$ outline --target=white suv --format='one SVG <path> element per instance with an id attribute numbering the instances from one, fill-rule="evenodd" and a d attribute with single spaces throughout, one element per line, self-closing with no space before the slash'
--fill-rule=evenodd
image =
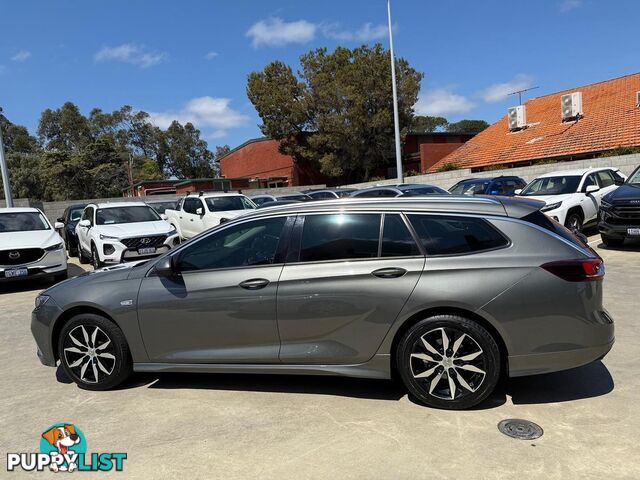
<path id="1" fill-rule="evenodd" d="M 580 232 L 584 225 L 596 222 L 602 197 L 617 188 L 626 178 L 618 169 L 610 167 L 552 172 L 541 176 L 532 181 L 522 191 L 516 191 L 517 195 L 544 201 L 547 205 L 540 210 L 545 214 L 575 232 Z"/>
<path id="2" fill-rule="evenodd" d="M 50 276 L 59 281 L 67 278 L 67 257 L 63 240 L 40 210 L 33 208 L 0 208 L 0 280 L 9 280 L 23 278 Z"/>
<path id="3" fill-rule="evenodd" d="M 180 242 L 176 231 L 167 221 L 152 208 L 142 202 L 118 203 L 88 204 L 83 211 L 81 219 L 76 227 L 76 234 L 78 239 L 80 262 L 87 263 L 90 259 L 95 269 L 102 267 L 106 263 L 118 263 L 152 257 L 165 253 Z"/>

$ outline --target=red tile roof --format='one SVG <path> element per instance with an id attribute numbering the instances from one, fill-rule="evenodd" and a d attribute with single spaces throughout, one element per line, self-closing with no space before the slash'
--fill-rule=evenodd
<path id="1" fill-rule="evenodd" d="M 640 146 L 640 109 L 636 104 L 636 92 L 640 91 L 640 73 L 567 90 L 532 99 L 526 102 L 527 129 L 509 133 L 507 115 L 431 167 L 428 172 L 433 172 L 446 163 L 452 163 L 461 168 L 470 168 L 513 163 L 549 158 L 581 155 L 609 150 L 622 146 Z M 576 121 L 561 122 L 561 95 L 577 91 L 582 92 L 583 106 L 583 117 Z"/>

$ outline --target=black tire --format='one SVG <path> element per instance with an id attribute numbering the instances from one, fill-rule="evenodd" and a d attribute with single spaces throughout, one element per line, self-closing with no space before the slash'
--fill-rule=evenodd
<path id="1" fill-rule="evenodd" d="M 601 238 L 603 243 L 608 247 L 617 247 L 621 246 L 624 242 L 624 238 L 620 239 L 622 238 L 611 237 L 604 234 L 601 234 Z"/>
<path id="2" fill-rule="evenodd" d="M 500 352 L 496 341 L 488 331 L 476 322 L 460 316 L 450 315 L 438 315 L 420 321 L 407 330 L 399 341 L 396 351 L 396 363 L 399 375 L 409 392 L 421 403 L 430 407 L 454 410 L 460 410 L 472 407 L 483 401 L 493 392 L 500 378 L 501 368 Z M 447 336 L 448 351 L 445 344 L 442 332 Z M 436 353 L 426 348 L 427 343 L 431 349 L 435 349 Z M 472 356 L 480 350 L 480 355 Z M 457 352 L 453 351 L 457 343 Z M 455 385 L 451 389 L 451 381 Z"/>
<path id="3" fill-rule="evenodd" d="M 74 242 L 70 239 L 69 238 L 67 246 L 68 245 L 67 251 L 68 250 L 69 257 L 79 257 L 79 249 L 77 243 L 78 242 Z"/>
<path id="4" fill-rule="evenodd" d="M 583 215 L 578 211 L 570 211 L 565 220 L 565 227 L 575 233 L 581 233 L 583 228 Z"/>
<path id="5" fill-rule="evenodd" d="M 92 255 L 91 256 L 91 263 L 95 271 L 96 269 L 102 268 L 103 264 L 100 260 L 99 255 L 95 246 L 95 244 L 92 244 L 91 251 Z"/>
<path id="6" fill-rule="evenodd" d="M 58 353 L 61 364 L 65 372 L 80 388 L 88 390 L 107 390 L 115 387 L 127 379 L 132 371 L 132 363 L 130 351 L 123 333 L 113 322 L 99 315 L 88 313 L 73 316 L 63 327 L 58 340 Z M 95 355 L 80 355 L 85 351 L 90 352 L 93 347 Z M 77 343 L 90 346 L 84 348 Z M 99 347 L 106 343 L 104 348 Z"/>
<path id="7" fill-rule="evenodd" d="M 89 258 L 85 256 L 84 252 L 81 246 L 79 244 L 78 249 L 78 254 L 79 262 L 82 264 L 86 264 L 90 263 L 90 259 Z"/>

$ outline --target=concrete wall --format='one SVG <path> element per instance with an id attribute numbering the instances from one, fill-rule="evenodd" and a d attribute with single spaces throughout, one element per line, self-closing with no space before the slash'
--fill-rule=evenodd
<path id="1" fill-rule="evenodd" d="M 470 169 L 463 169 L 404 178 L 406 183 L 422 183 L 435 185 L 447 189 L 459 181 L 468 178 L 507 175 L 521 176 L 525 181 L 529 182 L 540 175 L 556 171 L 594 167 L 617 167 L 627 176 L 640 164 L 640 154 L 627 155 L 557 163 L 553 164 L 531 166 L 472 173 Z M 350 187 L 363 188 L 371 186 L 397 183 L 396 179 L 362 183 L 349 185 Z"/>

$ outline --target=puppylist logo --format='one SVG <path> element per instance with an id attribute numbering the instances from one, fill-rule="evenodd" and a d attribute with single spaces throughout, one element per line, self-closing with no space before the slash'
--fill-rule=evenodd
<path id="1" fill-rule="evenodd" d="M 87 454 L 87 441 L 82 431 L 76 425 L 65 423 L 59 423 L 49 427 L 40 437 L 40 453 L 7 453 L 7 471 L 14 471 L 18 467 L 26 471 L 43 471 L 47 469 L 53 472 L 92 471 L 96 472 L 117 471 L 122 471 L 124 462 L 127 457 L 127 453 L 93 453 Z"/>

